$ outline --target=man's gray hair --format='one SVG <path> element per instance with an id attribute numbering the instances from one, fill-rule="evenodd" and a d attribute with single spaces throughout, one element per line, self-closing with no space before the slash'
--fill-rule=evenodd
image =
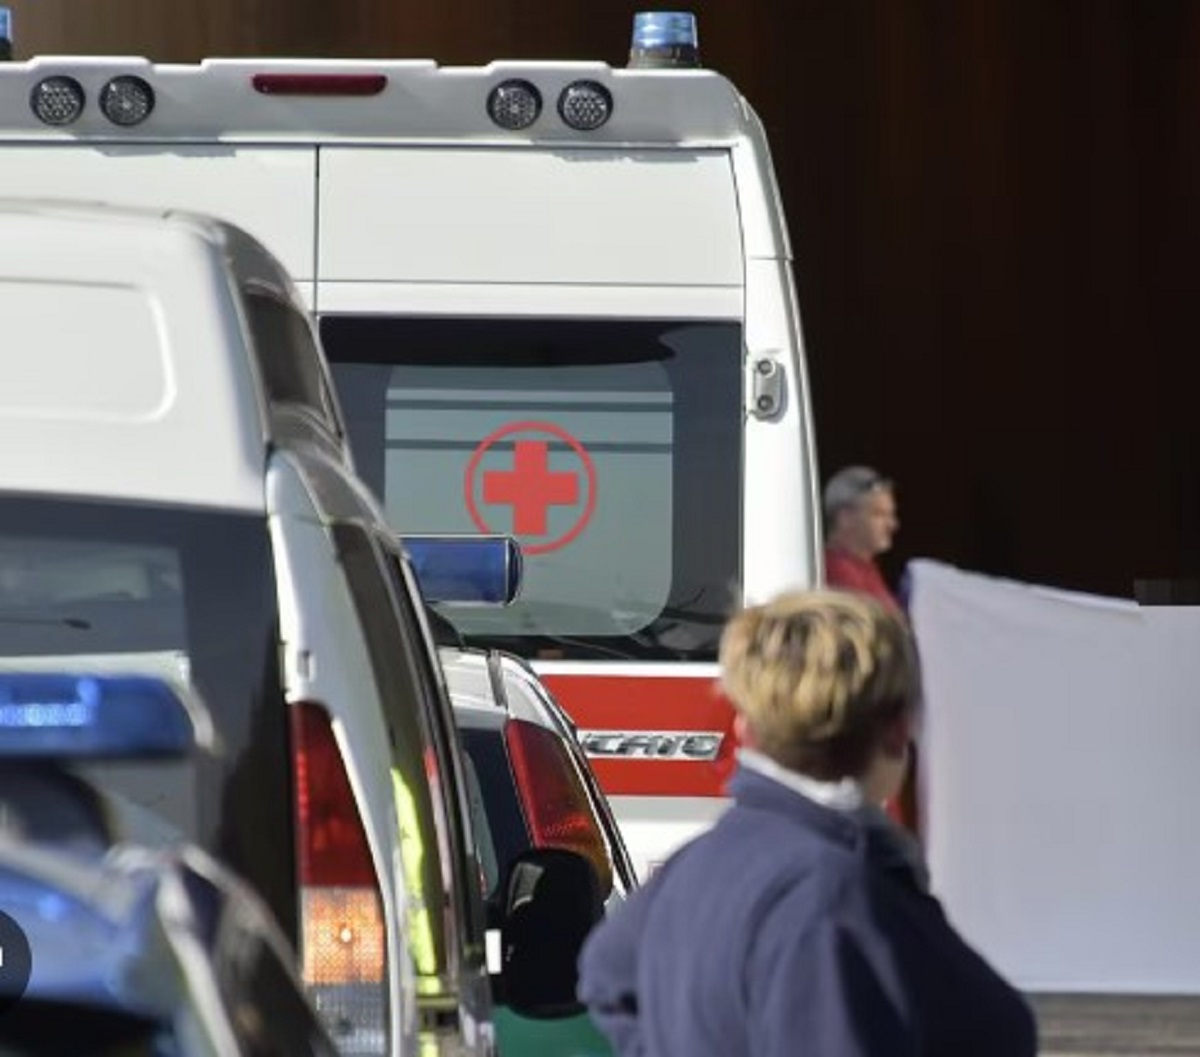
<path id="1" fill-rule="evenodd" d="M 824 490 L 823 505 L 826 521 L 831 523 L 840 511 L 852 506 L 868 493 L 877 490 L 892 490 L 893 483 L 872 468 L 865 466 L 850 466 L 840 470 L 829 479 Z"/>

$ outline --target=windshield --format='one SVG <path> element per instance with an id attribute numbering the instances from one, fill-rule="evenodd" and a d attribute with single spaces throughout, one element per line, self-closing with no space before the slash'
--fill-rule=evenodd
<path id="1" fill-rule="evenodd" d="M 259 888 L 289 935 L 294 935 L 286 722 L 276 660 L 277 624 L 273 569 L 265 518 L 259 515 L 92 501 L 0 496 L 0 665 L 12 669 L 101 670 L 159 674 L 170 680 L 192 682 L 211 712 L 220 744 L 219 754 L 189 760 L 90 765 L 79 770 L 105 792 L 119 835 L 155 846 L 189 840 L 217 853 Z M 268 849 L 262 833 L 280 834 Z"/>
<path id="2" fill-rule="evenodd" d="M 741 325 L 734 322 L 485 319 L 423 319 L 334 315 L 322 320 L 322 335 L 360 471 L 379 495 L 398 533 L 511 533 L 522 545 L 526 565 L 521 598 L 505 609 L 444 606 L 440 608 L 472 644 L 498 646 L 532 657 L 669 658 L 711 659 L 740 577 Z"/>

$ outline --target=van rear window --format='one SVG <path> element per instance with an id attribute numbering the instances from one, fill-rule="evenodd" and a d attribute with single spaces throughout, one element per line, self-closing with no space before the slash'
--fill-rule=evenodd
<path id="1" fill-rule="evenodd" d="M 106 792 L 124 835 L 157 846 L 188 840 L 219 854 L 261 891 L 287 934 L 294 937 L 290 791 L 286 720 L 277 662 L 277 613 L 272 556 L 263 515 L 114 502 L 0 496 L 0 663 L 8 668 L 115 671 L 157 674 L 194 685 L 212 714 L 221 751 L 186 762 L 104 763 L 80 768 Z M 264 843 L 262 833 L 279 833 L 279 839 Z"/>
<path id="2" fill-rule="evenodd" d="M 742 336 L 738 322 L 521 319 L 426 319 L 332 315 L 322 318 L 322 333 L 359 471 L 377 491 L 397 532 L 510 533 L 519 539 L 526 559 L 520 600 L 504 610 L 449 606 L 441 609 L 471 643 L 504 647 L 527 656 L 710 659 L 740 579 Z"/>

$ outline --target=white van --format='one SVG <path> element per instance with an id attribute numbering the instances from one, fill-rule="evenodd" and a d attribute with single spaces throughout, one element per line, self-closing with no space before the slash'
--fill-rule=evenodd
<path id="1" fill-rule="evenodd" d="M 338 407 L 304 307 L 277 261 L 239 228 L 199 216 L 89 205 L 2 200 L 0 204 L 0 311 L 4 332 L 0 391 L 0 667 L 155 672 L 197 688 L 211 710 L 221 750 L 211 758 L 149 766 L 96 765 L 90 776 L 120 805 L 119 832 L 141 843 L 193 842 L 216 854 L 254 884 L 299 952 L 303 976 L 331 1033 L 345 1054 L 389 1054 L 493 1052 L 484 931 L 471 831 L 464 819 L 462 766 L 440 668 L 408 566 L 370 493 L 354 474 Z"/>
<path id="2" fill-rule="evenodd" d="M 0 193 L 57 193 L 201 209 L 244 225 L 282 259 L 317 316 L 359 468 L 400 531 L 512 533 L 527 557 L 521 601 L 505 609 L 443 608 L 472 644 L 506 649 L 529 659 L 572 715 L 642 874 L 720 814 L 733 753 L 730 706 L 714 691 L 716 636 L 736 601 L 821 580 L 821 533 L 809 393 L 787 231 L 764 130 L 745 98 L 721 74 L 693 66 L 687 19 L 670 14 L 634 43 L 664 64 L 620 69 L 598 62 L 498 61 L 479 68 L 440 67 L 431 61 L 212 60 L 188 67 L 120 57 L 45 57 L 0 66 Z"/>

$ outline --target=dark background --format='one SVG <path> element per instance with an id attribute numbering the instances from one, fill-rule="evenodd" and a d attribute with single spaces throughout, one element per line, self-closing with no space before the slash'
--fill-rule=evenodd
<path id="1" fill-rule="evenodd" d="M 701 0 L 689 6 L 698 14 L 703 60 L 731 77 L 761 114 L 770 135 L 791 229 L 824 471 L 850 461 L 870 462 L 898 479 L 903 526 L 889 570 L 918 554 L 1021 579 L 1129 596 L 1136 580 L 1200 575 L 1199 429 L 1193 410 L 1197 378 L 1197 237 L 1200 220 L 1200 3 L 1169 0 L 735 0 Z M 625 59 L 634 4 L 592 0 L 8 0 L 14 11 L 17 58 L 53 53 L 144 54 L 162 62 L 245 54 L 429 57 L 447 64 L 478 64 L 497 57 Z"/>

